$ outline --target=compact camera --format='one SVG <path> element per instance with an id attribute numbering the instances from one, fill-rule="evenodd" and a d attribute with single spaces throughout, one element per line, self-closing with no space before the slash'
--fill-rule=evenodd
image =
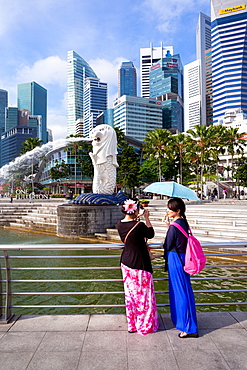
<path id="1" fill-rule="evenodd" d="M 145 210 L 143 209 L 145 208 L 141 207 L 139 209 L 139 214 L 142 215 L 143 215 Z"/>

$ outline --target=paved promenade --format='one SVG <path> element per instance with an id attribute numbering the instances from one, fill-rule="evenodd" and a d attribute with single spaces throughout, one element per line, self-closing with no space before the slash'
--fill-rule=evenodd
<path id="1" fill-rule="evenodd" d="M 211 313 L 198 313 L 199 330 L 200 338 L 178 339 L 178 331 L 173 328 L 168 314 L 160 314 L 160 327 L 159 332 L 145 336 L 128 334 L 125 315 L 64 315 L 26 316 L 16 317 L 16 321 L 6 325 L 0 325 L 0 370 L 112 370 L 186 370 L 190 369 L 195 370 L 242 370 L 247 369 L 247 312 L 235 312 Z"/>

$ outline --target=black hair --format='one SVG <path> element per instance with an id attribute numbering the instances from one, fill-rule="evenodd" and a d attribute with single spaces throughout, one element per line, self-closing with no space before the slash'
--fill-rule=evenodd
<path id="1" fill-rule="evenodd" d="M 180 214 L 183 219 L 185 220 L 189 228 L 189 225 L 185 214 L 186 208 L 184 201 L 180 198 L 174 197 L 169 199 L 167 204 L 168 208 L 175 212 L 178 212 L 180 209 Z"/>

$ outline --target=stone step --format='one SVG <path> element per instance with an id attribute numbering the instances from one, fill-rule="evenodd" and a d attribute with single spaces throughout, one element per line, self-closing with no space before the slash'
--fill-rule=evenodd
<path id="1" fill-rule="evenodd" d="M 33 214 L 29 215 L 24 215 L 22 216 L 22 220 L 29 221 L 34 223 L 45 222 L 57 223 L 57 216 L 55 215 L 45 214 L 47 215 L 42 215 L 42 217 L 41 217 L 37 214 Z"/>
<path id="2" fill-rule="evenodd" d="M 40 231 L 56 233 L 56 224 L 40 223 L 21 223 L 17 222 L 13 223 L 12 222 L 8 225 L 13 228 L 26 229 L 30 229 Z"/>

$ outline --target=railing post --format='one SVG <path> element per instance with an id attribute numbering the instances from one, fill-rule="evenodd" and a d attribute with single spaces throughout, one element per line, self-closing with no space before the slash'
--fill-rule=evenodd
<path id="1" fill-rule="evenodd" d="M 5 250 L 3 251 L 4 255 L 5 266 L 6 278 L 6 290 L 5 309 L 4 319 L 3 321 L 4 323 L 8 323 L 11 319 L 13 316 L 13 314 L 11 312 L 11 289 L 10 272 L 9 259 L 8 252 Z"/>
<path id="2" fill-rule="evenodd" d="M 2 276 L 1 263 L 0 265 L 0 321 L 1 323 L 3 312 L 2 308 L 3 302 L 3 298 L 2 300 L 3 295 L 2 292 L 3 294 L 2 283 Z"/>

